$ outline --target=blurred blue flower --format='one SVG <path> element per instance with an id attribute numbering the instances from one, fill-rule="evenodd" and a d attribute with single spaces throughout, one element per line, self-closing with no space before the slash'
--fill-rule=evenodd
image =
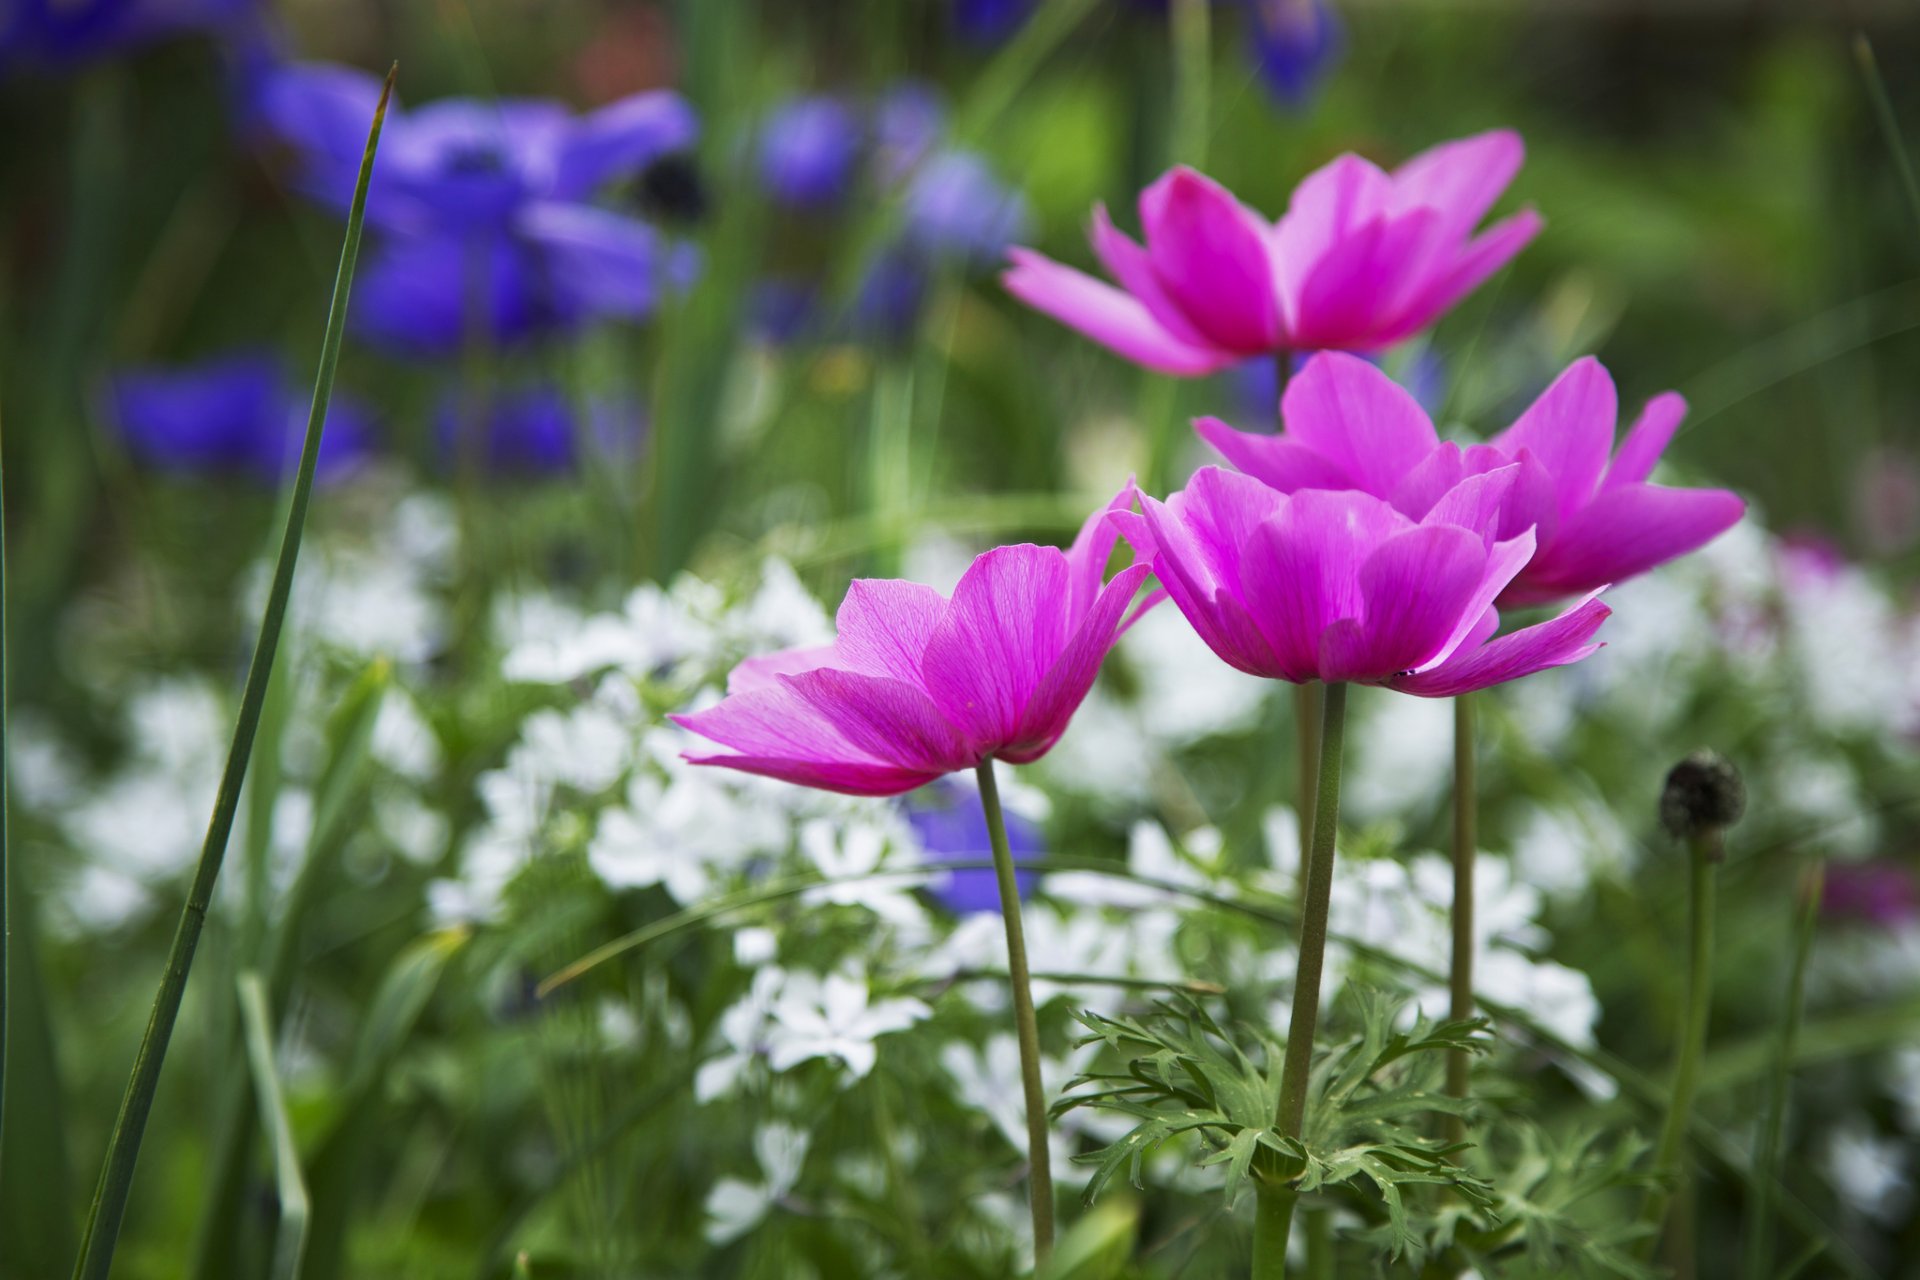
<path id="1" fill-rule="evenodd" d="M 1271 93 L 1284 104 L 1297 110 L 1305 107 L 1339 55 L 1343 40 L 1339 20 L 1325 0 L 1253 0 L 1252 25 L 1252 47 L 1255 63 Z"/>
<path id="2" fill-rule="evenodd" d="M 628 459 L 635 457 L 646 425 L 639 407 L 606 400 L 592 404 L 583 423 L 573 402 L 556 387 L 539 386 L 502 391 L 493 396 L 478 415 L 454 392 L 443 398 L 437 418 L 437 438 L 447 466 L 459 467 L 466 423 L 477 418 L 481 433 L 478 461 L 488 472 L 499 475 L 561 474 L 595 458 Z"/>
<path id="3" fill-rule="evenodd" d="M 1024 235 L 1029 221 L 1025 197 L 999 181 L 979 155 L 953 149 L 934 156 L 914 174 L 906 198 L 906 238 L 913 246 L 931 255 L 959 257 L 975 262 L 997 261 L 1009 245 Z"/>
<path id="4" fill-rule="evenodd" d="M 924 82 L 908 80 L 890 89 L 882 96 L 875 111 L 874 137 L 878 174 L 883 184 L 896 185 L 906 179 L 936 145 L 946 126 L 947 113 L 937 91 Z"/>
<path id="5" fill-rule="evenodd" d="M 774 199 L 798 207 L 820 207 L 834 204 L 848 195 L 863 147 L 863 127 L 857 115 L 841 100 L 826 95 L 797 98 L 781 106 L 764 122 L 758 141 L 758 167 L 761 181 Z"/>
<path id="6" fill-rule="evenodd" d="M 310 406 L 310 392 L 291 384 L 278 360 L 262 353 L 243 353 L 183 368 L 134 370 L 115 377 L 109 386 L 113 417 L 131 455 L 148 466 L 177 472 L 242 474 L 273 483 L 297 465 Z M 316 481 L 328 482 L 346 475 L 369 454 L 371 434 L 367 413 L 337 391 L 331 400 L 317 465 Z"/>
<path id="7" fill-rule="evenodd" d="M 1278 381 L 1273 360 L 1257 358 L 1242 363 L 1231 370 L 1233 396 L 1249 421 L 1265 429 L 1275 422 L 1279 401 Z M 1444 360 L 1432 347 L 1423 347 L 1395 371 L 1395 376 L 1430 417 L 1438 418 L 1445 407 L 1448 385 L 1448 371 Z M 1296 374 L 1309 358 L 1310 352 L 1291 356 L 1291 368 Z M 1386 361 L 1369 356 L 1373 363 L 1384 366 Z"/>
<path id="8" fill-rule="evenodd" d="M 1034 7 L 1034 0 L 953 0 L 952 15 L 954 30 L 962 39 L 978 44 L 996 43 L 1008 37 L 1024 23 Z"/>
<path id="9" fill-rule="evenodd" d="M 100 57 L 111 56 L 147 42 L 193 31 L 215 30 L 254 16 L 255 0 L 8 0 L 5 15 L 0 17 L 0 68 L 19 63 L 35 63 L 56 67 L 70 66 Z"/>
<path id="10" fill-rule="evenodd" d="M 691 248 L 670 244 L 657 230 L 632 216 L 589 202 L 603 187 L 636 177 L 653 162 L 691 146 L 698 123 L 686 101 L 670 91 L 640 93 L 581 117 L 545 101 L 451 99 L 409 111 L 390 110 L 368 199 L 367 221 L 385 235 L 357 283 L 356 323 L 361 332 L 406 351 L 445 354 L 475 341 L 501 345 L 602 317 L 640 318 L 654 310 L 664 289 L 685 287 L 697 267 Z M 252 105 L 262 130 L 295 150 L 302 187 L 339 211 L 348 207 L 379 86 L 377 79 L 352 68 L 307 64 L 283 66 L 257 80 Z"/>
<path id="11" fill-rule="evenodd" d="M 992 858 L 991 840 L 978 790 L 948 779 L 912 792 L 903 799 L 905 814 L 929 860 L 951 861 Z M 998 911 L 1000 906 L 996 877 L 990 868 L 954 871 L 931 888 L 934 897 L 954 913 L 967 914 Z M 1016 864 L 1036 858 L 1045 852 L 1039 827 L 1011 812 L 1005 815 L 1009 847 Z M 1017 872 L 1016 879 L 1022 898 L 1031 894 L 1039 873 Z"/>

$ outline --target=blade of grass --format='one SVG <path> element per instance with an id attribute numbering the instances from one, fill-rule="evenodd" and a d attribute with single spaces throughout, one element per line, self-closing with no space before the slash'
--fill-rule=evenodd
<path id="1" fill-rule="evenodd" d="M 4 462 L 0 457 L 0 1170 L 4 1169 L 7 1064 L 11 1007 L 8 982 L 8 955 L 11 938 L 8 845 L 8 812 L 6 746 L 7 707 L 6 654 L 6 620 Z M 0 455 L 4 454 L 4 433 L 0 431 Z"/>
<path id="2" fill-rule="evenodd" d="M 1818 863 L 1808 870 L 1796 909 L 1794 941 L 1786 1000 L 1782 1015 L 1778 1048 L 1768 1087 L 1768 1099 L 1755 1162 L 1756 1199 L 1747 1206 L 1747 1241 L 1743 1273 L 1751 1280 L 1762 1280 L 1769 1272 L 1773 1235 L 1771 1199 L 1777 1175 L 1797 1035 L 1803 1010 L 1806 971 L 1818 919 L 1824 872 Z"/>
<path id="3" fill-rule="evenodd" d="M 1853 43 L 1853 49 L 1887 147 L 1892 156 L 1911 213 L 1915 219 L 1916 229 L 1920 229 L 1920 180 L 1916 176 L 1887 88 L 1878 66 L 1871 42 L 1864 32 L 1856 32 Z"/>
<path id="4" fill-rule="evenodd" d="M 276 1280 L 299 1280 L 304 1252 L 309 1216 L 309 1201 L 296 1146 L 279 1083 L 264 982 L 256 970 L 246 970 L 236 981 L 248 1060 L 263 1127 L 269 1135 L 274 1153 L 280 1221 L 269 1275 Z"/>
<path id="5" fill-rule="evenodd" d="M 7 1165 L 0 1182 L 0 1276 L 55 1277 L 71 1262 L 75 1247 L 74 1183 L 67 1142 L 66 1105 L 52 1010 L 40 964 L 35 900 L 16 893 L 13 903 L 11 975 L 12 1060 L 5 1086 L 11 1094 Z M 22 868 L 17 864 L 10 873 L 19 880 Z"/>
<path id="6" fill-rule="evenodd" d="M 76 1280 L 106 1280 L 130 1194 L 140 1146 L 169 1042 L 230 835 L 288 604 L 325 420 L 342 343 L 348 299 L 361 236 L 368 187 L 387 104 L 397 72 L 397 64 L 388 75 L 370 127 L 342 247 L 298 472 L 289 503 L 285 530 L 234 733 L 205 841 L 170 950 L 151 1016 L 136 1057 L 92 1203 L 74 1273 Z"/>

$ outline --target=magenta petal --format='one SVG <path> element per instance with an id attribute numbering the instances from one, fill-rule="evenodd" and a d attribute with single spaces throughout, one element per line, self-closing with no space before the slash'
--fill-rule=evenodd
<path id="1" fill-rule="evenodd" d="M 1209 553 L 1202 550 L 1192 529 L 1187 526 L 1180 512 L 1147 496 L 1142 501 L 1143 513 L 1119 512 L 1113 518 L 1139 558 L 1148 562 L 1166 593 L 1212 651 L 1234 668 L 1257 675 L 1278 676 L 1269 646 L 1235 594 L 1215 577 Z"/>
<path id="2" fill-rule="evenodd" d="M 1393 192 L 1390 178 L 1374 164 L 1350 153 L 1341 156 L 1309 175 L 1296 187 L 1285 215 L 1277 224 L 1272 235 L 1272 254 L 1288 330 L 1294 329 L 1298 314 L 1295 302 L 1305 281 L 1335 244 L 1355 227 L 1371 221 L 1385 210 Z"/>
<path id="3" fill-rule="evenodd" d="M 750 657 L 739 663 L 729 674 L 727 684 L 729 695 L 779 687 L 779 677 L 838 664 L 839 655 L 834 645 L 819 646 L 786 650 Z"/>
<path id="4" fill-rule="evenodd" d="M 1462 449 L 1452 441 L 1443 441 L 1399 481 L 1387 497 L 1395 508 L 1415 520 L 1423 519 L 1438 501 L 1470 474 Z"/>
<path id="5" fill-rule="evenodd" d="M 729 695 L 719 703 L 695 714 L 671 716 L 676 724 L 745 756 L 768 760 L 794 761 L 797 767 L 838 764 L 900 768 L 899 762 L 876 756 L 852 743 L 784 680 L 777 685 Z M 807 673 L 787 679 L 807 679 Z"/>
<path id="6" fill-rule="evenodd" d="M 1214 345 L 1186 316 L 1163 288 L 1146 249 L 1115 228 L 1103 204 L 1095 209 L 1090 239 L 1095 252 L 1102 264 L 1127 292 L 1140 301 L 1151 316 L 1176 339 L 1204 350 Z"/>
<path id="7" fill-rule="evenodd" d="M 862 579 L 852 582 L 836 616 L 838 664 L 865 674 L 890 677 L 917 686 L 922 685 L 922 656 L 937 623 L 946 611 L 947 602 L 936 590 L 917 583 L 890 579 Z"/>
<path id="8" fill-rule="evenodd" d="M 1118 573 L 1104 589 L 1034 693 L 1023 718 L 1020 740 L 1002 751 L 1001 755 L 1012 763 L 1026 763 L 1041 756 L 1058 740 L 1095 680 L 1106 655 L 1117 638 L 1123 617 L 1149 571 L 1147 565 L 1135 565 Z"/>
<path id="9" fill-rule="evenodd" d="M 1473 531 L 1490 545 L 1498 535 L 1511 492 L 1523 469 L 1519 464 L 1509 464 L 1493 470 L 1468 475 L 1452 486 L 1435 501 L 1422 519 L 1423 524 L 1455 525 Z"/>
<path id="10" fill-rule="evenodd" d="M 1022 302 L 1079 331 L 1127 359 L 1151 369 L 1179 376 L 1197 376 L 1211 373 L 1237 360 L 1237 352 L 1201 349 L 1181 341 L 1158 323 L 1139 300 L 1101 281 L 1030 252 L 1016 249 L 1011 254 L 1015 266 L 1002 276 L 1003 286 Z"/>
<path id="11" fill-rule="evenodd" d="M 1485 603 L 1471 607 L 1484 576 L 1489 552 L 1477 533 L 1451 524 L 1426 525 L 1391 537 L 1371 553 L 1359 569 L 1359 583 L 1365 607 L 1356 627 L 1344 624 L 1331 627 L 1320 642 L 1321 677 L 1326 680 L 1377 680 L 1429 664 L 1457 634 L 1463 634 L 1484 611 Z"/>
<path id="12" fill-rule="evenodd" d="M 1618 451 L 1602 483 L 1603 489 L 1646 481 L 1685 416 L 1687 406 L 1683 397 L 1673 392 L 1665 392 L 1648 402 Z"/>
<path id="13" fill-rule="evenodd" d="M 1021 545 L 998 547 L 977 557 L 958 583 L 949 606 L 929 639 L 923 659 L 924 685 L 943 715 L 983 754 L 1018 739 L 1021 718 L 1036 688 L 1062 652 L 1067 639 L 1066 608 L 1070 589 L 1067 556 L 1057 548 Z"/>
<path id="14" fill-rule="evenodd" d="M 1538 234 L 1544 222 L 1534 210 L 1527 209 L 1499 222 L 1470 242 L 1446 269 L 1432 276 L 1427 284 L 1409 300 L 1397 322 L 1379 336 L 1381 345 L 1392 344 L 1425 329 L 1441 314 L 1499 270 Z"/>
<path id="15" fill-rule="evenodd" d="M 923 690 L 904 681 L 830 668 L 822 668 L 783 678 L 783 684 L 862 755 L 909 769 L 945 772 L 972 766 L 978 760 Z"/>
<path id="16" fill-rule="evenodd" d="M 1297 347 L 1371 350 L 1386 346 L 1398 334 L 1393 325 L 1419 291 L 1418 282 L 1427 275 L 1435 245 L 1438 214 L 1422 210 L 1396 217 L 1383 216 L 1352 231 L 1333 246 L 1301 281 L 1294 303 L 1290 339 Z"/>
<path id="17" fill-rule="evenodd" d="M 1416 526 L 1383 502 L 1358 491 L 1305 491 L 1293 495 L 1279 514 L 1243 538 L 1242 597 L 1289 680 L 1320 679 L 1321 635 L 1340 619 L 1364 620 L 1366 608 L 1359 568 L 1383 541 Z"/>
<path id="18" fill-rule="evenodd" d="M 1332 489 L 1351 487 L 1352 482 L 1338 464 L 1288 436 L 1239 431 L 1217 418 L 1207 417 L 1194 421 L 1195 432 L 1233 467 L 1284 494 L 1307 488 Z"/>
<path id="19" fill-rule="evenodd" d="M 1496 543 L 1489 547 L 1481 580 L 1470 600 L 1462 609 L 1459 623 L 1443 645 L 1422 667 L 1432 667 L 1444 663 L 1464 646 L 1482 643 L 1497 625 L 1497 613 L 1492 606 L 1514 578 L 1525 569 L 1535 552 L 1536 542 L 1532 528 L 1511 539 Z"/>
<path id="20" fill-rule="evenodd" d="M 1524 146 L 1519 135 L 1511 130 L 1495 130 L 1437 145 L 1413 157 L 1393 172 L 1393 206 L 1397 211 L 1425 206 L 1441 213 L 1445 238 L 1463 241 L 1515 177 L 1524 160 Z"/>
<path id="21" fill-rule="evenodd" d="M 739 754 L 718 754 L 702 755 L 686 753 L 682 757 L 692 764 L 719 766 L 808 787 L 856 796 L 890 796 L 908 792 L 935 780 L 945 772 L 918 771 L 889 765 L 839 761 L 818 761 Z"/>
<path id="22" fill-rule="evenodd" d="M 1567 523 L 1502 599 L 1507 604 L 1535 603 L 1564 597 L 1628 578 L 1701 547 L 1740 520 L 1745 503 L 1730 491 L 1681 489 L 1641 484 L 1629 484 L 1606 490 Z"/>
<path id="23" fill-rule="evenodd" d="M 1129 510 L 1139 495 L 1134 478 L 1130 479 L 1106 506 L 1092 513 L 1083 524 L 1066 553 L 1068 565 L 1070 589 L 1067 605 L 1067 618 L 1070 628 L 1086 615 L 1101 592 L 1108 562 L 1119 539 L 1119 529 L 1112 517 L 1115 512 Z"/>
<path id="24" fill-rule="evenodd" d="M 1610 374 L 1596 359 L 1587 356 L 1571 364 L 1493 444 L 1511 456 L 1526 448 L 1554 478 L 1558 511 L 1564 521 L 1591 498 L 1607 465 L 1617 419 L 1617 398 Z"/>
<path id="25" fill-rule="evenodd" d="M 1393 493 L 1402 479 L 1431 454 L 1439 442 L 1433 424 L 1410 393 L 1371 363 L 1343 352 L 1321 352 L 1289 383 L 1282 401 L 1286 436 L 1337 465 L 1354 487 L 1382 499 Z"/>
<path id="26" fill-rule="evenodd" d="M 1220 185 L 1190 169 L 1180 166 L 1159 179 L 1142 194 L 1140 206 L 1148 253 L 1164 290 L 1196 329 L 1222 348 L 1248 354 L 1275 350 L 1280 344 L 1278 300 L 1267 243 L 1269 228 L 1265 221 L 1240 204 Z"/>
<path id="27" fill-rule="evenodd" d="M 1462 651 L 1452 659 L 1426 672 L 1398 677 L 1388 683 L 1401 691 L 1427 697 L 1452 697 L 1509 681 L 1550 667 L 1568 664 L 1589 655 L 1599 647 L 1590 641 L 1611 610 L 1597 599 L 1589 597 L 1558 617 L 1494 640 L 1475 649 Z"/>

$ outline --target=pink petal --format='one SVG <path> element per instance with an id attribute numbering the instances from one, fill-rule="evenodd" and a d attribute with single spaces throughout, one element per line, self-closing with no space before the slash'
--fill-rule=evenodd
<path id="1" fill-rule="evenodd" d="M 1181 166 L 1164 175 L 1142 194 L 1140 206 L 1148 253 L 1166 296 L 1178 306 L 1194 327 L 1222 348 L 1248 354 L 1275 351 L 1280 337 L 1278 298 L 1267 248 L 1268 223 L 1236 201 L 1222 186 L 1190 169 Z"/>
<path id="2" fill-rule="evenodd" d="M 1313 357 L 1287 387 L 1282 408 L 1287 437 L 1331 462 L 1354 487 L 1381 499 L 1394 492 L 1399 482 L 1434 450 L 1439 440 L 1431 422 L 1410 393 L 1371 363 L 1346 353 L 1324 352 Z"/>
<path id="3" fill-rule="evenodd" d="M 1121 571 L 1108 583 L 1036 690 L 1023 718 L 1020 741 L 1000 753 L 1011 763 L 1027 763 L 1045 753 L 1056 742 L 1092 686 L 1107 653 L 1117 639 L 1122 618 L 1150 570 L 1143 563 Z"/>
<path id="4" fill-rule="evenodd" d="M 1490 545 L 1496 539 L 1510 494 L 1522 470 L 1520 465 L 1511 463 L 1495 469 L 1465 476 L 1439 497 L 1421 520 L 1422 524 L 1451 525 L 1465 528 L 1480 536 L 1485 544 Z"/>
<path id="5" fill-rule="evenodd" d="M 996 548 L 977 557 L 958 583 L 951 602 L 930 638 L 923 657 L 924 685 L 943 715 L 983 754 L 1018 739 L 1021 718 L 1039 684 L 1067 643 L 1067 607 L 1070 587 L 1067 557 L 1057 548 L 1024 544 Z"/>
<path id="6" fill-rule="evenodd" d="M 912 769 L 948 771 L 969 767 L 978 760 L 926 693 L 917 684 L 830 668 L 823 668 L 784 678 L 784 685 L 863 756 Z"/>
<path id="7" fill-rule="evenodd" d="M 1666 392 L 1653 398 L 1643 409 L 1614 458 L 1602 483 L 1603 489 L 1646 481 L 1676 431 L 1686 412 L 1686 402 L 1678 393 Z"/>
<path id="8" fill-rule="evenodd" d="M 1287 498 L 1283 511 L 1241 539 L 1244 558 L 1241 594 L 1287 679 L 1297 682 L 1320 677 L 1321 635 L 1341 619 L 1364 620 L 1366 607 L 1359 568 L 1380 544 L 1415 525 L 1383 502 L 1360 492 L 1306 490 Z"/>
<path id="9" fill-rule="evenodd" d="M 1497 626 L 1497 614 L 1492 605 L 1517 575 L 1523 571 L 1535 553 L 1536 543 L 1533 530 L 1528 528 L 1512 539 L 1496 543 L 1489 547 L 1481 580 L 1471 598 L 1462 609 L 1460 622 L 1435 654 L 1421 665 L 1429 668 L 1443 664 L 1464 646 L 1481 644 L 1493 629 L 1485 625 L 1491 616 L 1493 626 Z"/>
<path id="10" fill-rule="evenodd" d="M 1504 266 L 1541 231 L 1543 220 L 1533 209 L 1527 209 L 1499 222 L 1467 244 L 1446 268 L 1431 275 L 1424 285 L 1408 299 L 1398 319 L 1378 336 L 1378 345 L 1385 346 L 1414 335 L 1432 324 L 1439 316 Z"/>
<path id="11" fill-rule="evenodd" d="M 818 789 L 856 796 L 890 796 L 908 792 L 935 780 L 944 774 L 910 770 L 888 765 L 833 761 L 817 761 L 738 754 L 704 754 L 684 753 L 683 758 L 693 764 L 719 766 Z"/>
<path id="12" fill-rule="evenodd" d="M 1337 241 L 1301 281 L 1293 299 L 1289 343 L 1300 349 L 1340 348 L 1372 351 L 1387 345 L 1387 335 L 1395 333 L 1394 324 L 1420 290 L 1420 282 L 1429 276 L 1437 245 L 1438 214 L 1423 209 L 1396 217 L 1383 216 L 1359 227 Z"/>
<path id="13" fill-rule="evenodd" d="M 1214 372 L 1240 358 L 1236 352 L 1203 349 L 1184 343 L 1161 326 L 1137 299 L 1094 278 L 1025 250 L 1016 249 L 1010 254 L 1016 266 L 1002 275 L 1003 286 L 1024 303 L 1079 331 L 1127 359 L 1148 368 L 1179 376 L 1198 376 Z"/>
<path id="14" fill-rule="evenodd" d="M 730 695 L 778 687 L 779 677 L 837 664 L 840 658 L 833 645 L 785 650 L 747 658 L 737 665 L 728 675 L 727 688 Z"/>
<path id="15" fill-rule="evenodd" d="M 1094 249 L 1102 264 L 1127 292 L 1140 301 L 1155 321 L 1181 342 L 1204 349 L 1214 344 L 1199 331 L 1167 293 L 1155 271 L 1146 249 L 1115 228 L 1103 204 L 1095 208 L 1090 238 Z"/>
<path id="16" fill-rule="evenodd" d="M 1425 525 L 1391 537 L 1372 552 L 1361 566 L 1358 577 L 1365 610 L 1359 617 L 1343 619 L 1327 629 L 1320 642 L 1320 672 L 1324 680 L 1377 680 L 1429 664 L 1456 635 L 1464 634 L 1483 613 L 1491 597 L 1473 608 L 1474 597 L 1486 574 L 1488 550 L 1477 533 L 1451 524 Z"/>
<path id="17" fill-rule="evenodd" d="M 1083 524 L 1067 552 L 1070 588 L 1067 615 L 1070 627 L 1086 615 L 1101 592 L 1107 566 L 1119 537 L 1119 530 L 1112 518 L 1113 512 L 1129 510 L 1140 494 L 1132 477 L 1105 507 L 1094 512 Z"/>
<path id="18" fill-rule="evenodd" d="M 1368 222 L 1385 210 L 1392 193 L 1392 181 L 1376 165 L 1352 154 L 1344 154 L 1306 177 L 1293 192 L 1287 212 L 1274 229 L 1270 243 L 1284 319 L 1289 330 L 1294 327 L 1298 312 L 1296 302 L 1302 285 L 1333 246 L 1353 228 Z"/>
<path id="19" fill-rule="evenodd" d="M 1571 365 L 1493 444 L 1511 456 L 1527 448 L 1554 479 L 1558 512 L 1563 521 L 1590 500 L 1606 467 L 1617 420 L 1617 398 L 1611 376 L 1595 358 L 1585 357 Z"/>
<path id="20" fill-rule="evenodd" d="M 922 686 L 922 656 L 936 625 L 947 609 L 947 601 L 936 590 L 917 583 L 887 579 L 857 579 L 850 585 L 836 616 L 836 649 L 841 660 L 835 665 L 866 674 L 889 677 L 917 686 Z"/>
<path id="21" fill-rule="evenodd" d="M 1591 595 L 1558 617 L 1494 640 L 1475 649 L 1461 651 L 1453 659 L 1423 673 L 1398 677 L 1388 683 L 1391 687 L 1422 697 L 1451 697 L 1509 681 L 1546 668 L 1571 663 L 1591 654 L 1600 646 L 1589 641 L 1612 610 Z"/>
<path id="22" fill-rule="evenodd" d="M 1392 205 L 1396 211 L 1425 207 L 1441 212 L 1446 238 L 1464 240 L 1511 182 L 1524 160 L 1524 145 L 1519 135 L 1511 130 L 1496 130 L 1440 144 L 1421 153 L 1394 170 Z"/>
<path id="23" fill-rule="evenodd" d="M 1340 466 L 1296 440 L 1282 435 L 1238 431 L 1217 418 L 1207 417 L 1194 420 L 1195 432 L 1233 467 L 1284 494 L 1307 488 L 1333 489 L 1351 487 L 1352 482 Z"/>
<path id="24" fill-rule="evenodd" d="M 1535 603 L 1561 598 L 1634 576 L 1701 547 L 1740 520 L 1746 507 L 1742 499 L 1727 490 L 1680 489 L 1642 484 L 1627 484 L 1606 490 L 1564 526 L 1502 598 L 1506 604 Z"/>
<path id="25" fill-rule="evenodd" d="M 1165 591 L 1214 654 L 1237 669 L 1259 675 L 1277 675 L 1269 647 L 1233 591 L 1216 579 L 1210 560 L 1179 511 L 1148 497 L 1142 499 L 1143 513 L 1119 512 L 1113 518 L 1139 558 L 1147 562 Z"/>

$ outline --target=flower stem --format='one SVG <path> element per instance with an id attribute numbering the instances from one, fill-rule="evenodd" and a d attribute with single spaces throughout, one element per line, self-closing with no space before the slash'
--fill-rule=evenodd
<path id="1" fill-rule="evenodd" d="M 1305 892 L 1301 905 L 1301 930 L 1292 1008 L 1275 1127 L 1283 1136 L 1297 1139 L 1303 1136 L 1309 1073 L 1317 1020 L 1334 863 L 1347 686 L 1342 682 L 1325 685 L 1316 795 Z M 1284 1277 L 1285 1245 L 1297 1193 L 1289 1186 L 1263 1180 L 1257 1184 L 1261 1204 L 1256 1235 L 1255 1277 Z"/>
<path id="2" fill-rule="evenodd" d="M 1008 946 L 1009 971 L 1022 1073 L 1029 1142 L 1029 1192 L 1037 1263 L 1043 1266 L 1051 1255 L 1054 1235 L 1054 1211 L 1046 1103 L 1041 1077 L 1037 1023 L 1022 923 L 1019 891 L 991 757 L 977 766 L 980 793 L 990 836 Z"/>
<path id="3" fill-rule="evenodd" d="M 1689 934 L 1690 945 L 1689 982 L 1668 1108 L 1656 1151 L 1654 1169 L 1658 1182 L 1643 1204 L 1640 1221 L 1654 1231 L 1641 1242 L 1642 1257 L 1650 1257 L 1661 1234 L 1681 1169 L 1684 1145 L 1700 1063 L 1704 1051 L 1710 1007 L 1716 874 L 1721 855 L 1720 832 L 1713 829 L 1689 839 L 1691 870 Z"/>
<path id="4" fill-rule="evenodd" d="M 1294 712 L 1296 736 L 1296 793 L 1300 847 L 1296 899 L 1304 903 L 1307 891 L 1310 850 L 1316 814 L 1316 789 L 1322 745 L 1321 723 L 1324 716 L 1324 690 L 1319 683 L 1306 683 L 1294 687 Z"/>
<path id="5" fill-rule="evenodd" d="M 231 743 L 205 840 L 116 1122 L 88 1218 L 74 1273 L 75 1280 L 106 1280 L 131 1188 L 144 1130 L 231 831 L 287 609 L 326 415 L 343 338 L 347 303 L 363 225 L 368 184 L 395 72 L 390 70 L 372 122 L 350 211 L 335 283 L 301 458 L 287 506 L 286 524 Z"/>
<path id="6" fill-rule="evenodd" d="M 1805 977 L 1823 892 L 1824 867 L 1817 863 L 1806 873 L 1797 907 L 1794 940 L 1786 1003 L 1754 1172 L 1755 1203 L 1749 1207 L 1743 1273 L 1751 1280 L 1761 1280 L 1774 1272 L 1771 1263 L 1774 1216 L 1773 1202 L 1793 1060 L 1804 1004 Z"/>
<path id="7" fill-rule="evenodd" d="M 1477 802 L 1474 701 L 1471 693 L 1454 698 L 1454 744 L 1452 941 L 1450 973 L 1450 1018 L 1462 1021 L 1474 1014 L 1473 975 L 1475 943 L 1475 870 L 1477 858 Z M 1448 1055 L 1446 1084 L 1448 1095 L 1459 1100 L 1468 1097 L 1470 1082 L 1470 1057 L 1464 1050 L 1451 1050 Z M 1446 1128 L 1454 1141 L 1465 1139 L 1465 1118 L 1450 1115 Z"/>

